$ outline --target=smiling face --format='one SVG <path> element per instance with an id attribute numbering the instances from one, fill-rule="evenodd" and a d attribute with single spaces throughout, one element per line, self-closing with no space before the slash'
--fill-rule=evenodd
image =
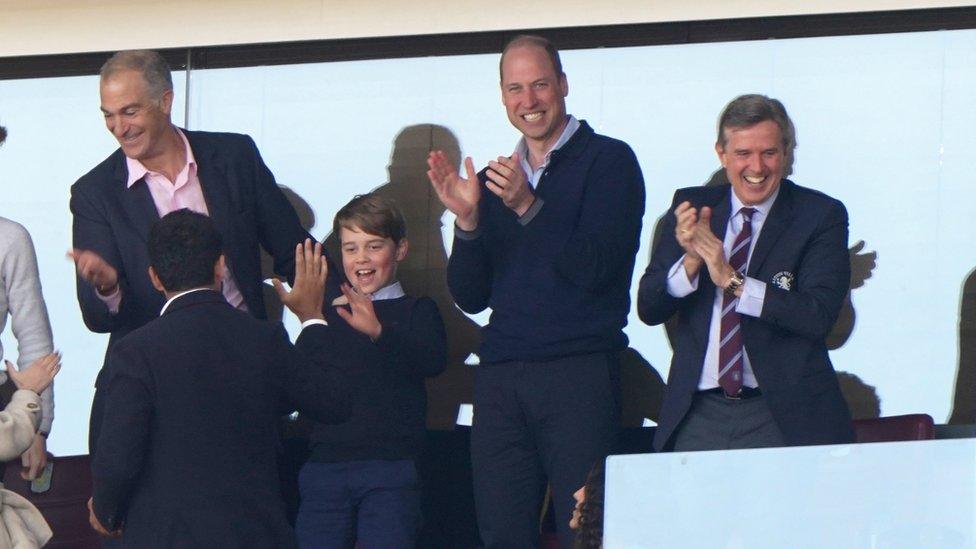
<path id="1" fill-rule="evenodd" d="M 408 244 L 405 237 L 397 244 L 390 238 L 364 232 L 355 226 L 351 227 L 342 226 L 340 230 L 340 240 L 343 268 L 347 279 L 357 292 L 364 295 L 373 294 L 378 290 L 391 284 L 396 280 L 397 264 L 405 258 Z"/>
<path id="2" fill-rule="evenodd" d="M 736 195 L 746 205 L 760 204 L 775 192 L 784 176 L 786 156 L 780 127 L 773 120 L 766 120 L 747 127 L 730 127 L 724 129 L 725 144 L 716 144 L 716 151 Z"/>
<path id="3" fill-rule="evenodd" d="M 521 45 L 509 49 L 504 55 L 501 68 L 501 84 L 502 100 L 511 123 L 522 133 L 530 147 L 546 152 L 557 141 L 566 123 L 565 98 L 568 94 L 568 85 L 565 74 L 558 74 L 544 48 L 534 45 Z"/>
<path id="4" fill-rule="evenodd" d="M 126 156 L 144 163 L 163 154 L 166 134 L 172 127 L 170 117 L 173 95 L 172 91 L 167 91 L 159 98 L 153 98 L 149 91 L 149 87 L 142 74 L 133 70 L 122 70 L 102 79 L 100 87 L 101 107 L 107 128 L 117 140 Z"/>

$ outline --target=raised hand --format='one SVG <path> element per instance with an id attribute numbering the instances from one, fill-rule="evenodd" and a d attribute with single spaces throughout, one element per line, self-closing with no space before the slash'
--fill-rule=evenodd
<path id="1" fill-rule="evenodd" d="M 457 224 L 461 229 L 471 231 L 478 227 L 478 204 L 481 193 L 480 184 L 471 157 L 466 157 L 464 161 L 467 179 L 461 178 L 443 150 L 431 151 L 427 161 L 429 168 L 427 175 L 438 197 L 447 209 L 454 213 L 457 219 Z"/>
<path id="2" fill-rule="evenodd" d="M 71 249 L 66 256 L 74 261 L 79 276 L 94 287 L 101 295 L 111 295 L 118 286 L 118 277 L 117 270 L 96 253 L 88 250 Z"/>
<path id="3" fill-rule="evenodd" d="M 344 283 L 341 288 L 349 307 L 349 311 L 341 306 L 336 307 L 337 314 L 345 320 L 351 327 L 368 336 L 374 341 L 381 335 L 382 326 L 376 316 L 372 301 L 370 296 L 361 294 L 356 291 L 348 284 Z"/>
<path id="4" fill-rule="evenodd" d="M 732 274 L 732 268 L 726 259 L 722 240 L 718 239 L 712 232 L 710 227 L 711 215 L 711 209 L 707 207 L 702 207 L 695 226 L 693 240 L 693 248 L 702 259 L 708 271 L 712 281 L 717 287 L 725 288 Z"/>
<path id="5" fill-rule="evenodd" d="M 487 188 L 502 199 L 504 204 L 521 217 L 533 204 L 535 197 L 528 183 L 525 172 L 520 163 L 518 153 L 514 153 L 511 158 L 499 156 L 497 161 L 489 161 L 487 174 L 488 180 Z"/>
<path id="6" fill-rule="evenodd" d="M 8 375 L 18 389 L 27 389 L 39 394 L 49 386 L 60 369 L 61 365 L 61 353 L 54 352 L 37 359 L 21 372 L 9 361 L 5 361 Z"/>
<path id="7" fill-rule="evenodd" d="M 272 282 L 281 302 L 302 322 L 312 319 L 324 319 L 322 310 L 323 306 L 325 282 L 328 274 L 328 265 L 326 257 L 322 253 L 322 244 L 317 242 L 313 244 L 311 239 L 307 239 L 302 243 L 296 245 L 295 254 L 295 279 L 290 292 L 286 291 L 279 279 L 273 279 Z"/>

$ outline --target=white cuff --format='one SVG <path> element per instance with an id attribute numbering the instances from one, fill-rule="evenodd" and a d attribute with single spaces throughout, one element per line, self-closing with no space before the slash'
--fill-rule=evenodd
<path id="1" fill-rule="evenodd" d="M 738 313 L 754 317 L 760 317 L 762 311 L 767 285 L 763 282 L 752 278 L 746 277 L 743 286 L 743 291 L 738 300 L 736 310 Z"/>
<path id="2" fill-rule="evenodd" d="M 122 297 L 121 294 L 121 286 L 117 284 L 115 291 L 109 295 L 105 296 L 98 292 L 97 288 L 94 289 L 96 296 L 108 307 L 109 313 L 114 315 L 118 313 Z"/>
<path id="3" fill-rule="evenodd" d="M 323 319 L 314 318 L 304 321 L 301 326 L 303 330 L 308 327 L 314 325 L 321 325 L 328 326 L 328 323 Z"/>
<path id="4" fill-rule="evenodd" d="M 684 263 L 685 255 L 682 255 L 669 271 L 667 281 L 667 290 L 670 295 L 676 298 L 682 298 L 687 296 L 698 289 L 698 274 L 696 274 L 692 280 L 690 280 L 684 267 Z"/>

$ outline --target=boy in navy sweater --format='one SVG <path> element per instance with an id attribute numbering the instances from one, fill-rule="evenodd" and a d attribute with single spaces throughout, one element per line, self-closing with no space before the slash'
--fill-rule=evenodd
<path id="1" fill-rule="evenodd" d="M 350 420 L 340 425 L 315 425 L 311 439 L 311 457 L 298 475 L 301 498 L 296 529 L 302 548 L 413 547 L 420 524 L 420 490 L 415 463 L 425 439 L 426 401 L 425 378 L 440 374 L 446 366 L 446 334 L 439 311 L 432 299 L 406 296 L 396 278 L 397 264 L 405 258 L 408 248 L 404 218 L 393 202 L 374 193 L 356 197 L 336 214 L 332 230 L 339 235 L 345 283 L 333 290 L 324 290 L 324 276 L 317 280 L 297 279 L 291 293 L 278 290 L 283 302 L 303 321 L 302 342 L 305 349 L 329 358 L 344 374 L 351 390 L 352 412 Z M 312 296 L 326 291 L 326 307 L 318 311 Z"/>

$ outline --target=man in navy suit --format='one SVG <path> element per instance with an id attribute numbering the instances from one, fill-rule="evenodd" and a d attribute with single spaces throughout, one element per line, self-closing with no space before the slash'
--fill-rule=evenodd
<path id="1" fill-rule="evenodd" d="M 665 220 L 662 237 L 641 280 L 638 297 L 639 317 L 652 326 L 674 319 L 671 341 L 673 356 L 654 448 L 684 451 L 853 442 L 850 414 L 840 391 L 824 340 L 836 319 L 849 286 L 848 217 L 844 204 L 822 193 L 796 185 L 785 177 L 791 173 L 796 132 L 781 102 L 763 95 L 744 95 L 732 101 L 720 116 L 716 151 L 731 184 L 678 189 Z"/>
<path id="2" fill-rule="evenodd" d="M 293 349 L 281 325 L 259 320 L 231 306 L 220 292 L 225 266 L 220 235 L 209 217 L 184 209 L 169 214 L 154 225 L 148 237 L 149 275 L 152 283 L 167 299 L 158 318 L 135 330 L 112 347 L 103 378 L 105 413 L 92 464 L 93 475 L 92 526 L 103 533 L 122 531 L 123 545 L 137 547 L 293 547 L 296 543 L 279 489 L 276 456 L 278 442 L 277 417 L 297 407 L 319 422 L 336 423 L 348 418 L 348 403 L 334 369 L 307 361 L 311 354 Z M 310 309 L 320 319 L 327 266 L 319 245 L 308 241 L 293 251 L 299 259 L 294 291 L 319 298 Z"/>
<path id="3" fill-rule="evenodd" d="M 265 318 L 259 250 L 262 246 L 274 259 L 275 272 L 290 279 L 294 273 L 294 246 L 309 237 L 250 138 L 246 135 L 187 131 L 174 126 L 170 118 L 173 101 L 173 85 L 168 65 L 158 53 L 150 51 L 123 51 L 112 56 L 101 68 L 100 91 L 101 107 L 107 127 L 121 147 L 72 186 L 70 205 L 73 216 L 73 256 L 78 272 L 77 295 L 85 323 L 93 332 L 110 333 L 109 350 L 122 337 L 157 316 L 164 299 L 153 287 L 147 275 L 146 239 L 152 223 L 171 211 L 185 207 L 211 217 L 223 237 L 226 267 L 222 275 L 222 292 L 231 305 L 258 318 Z M 90 447 L 96 440 L 101 411 L 99 379 L 92 408 Z"/>

